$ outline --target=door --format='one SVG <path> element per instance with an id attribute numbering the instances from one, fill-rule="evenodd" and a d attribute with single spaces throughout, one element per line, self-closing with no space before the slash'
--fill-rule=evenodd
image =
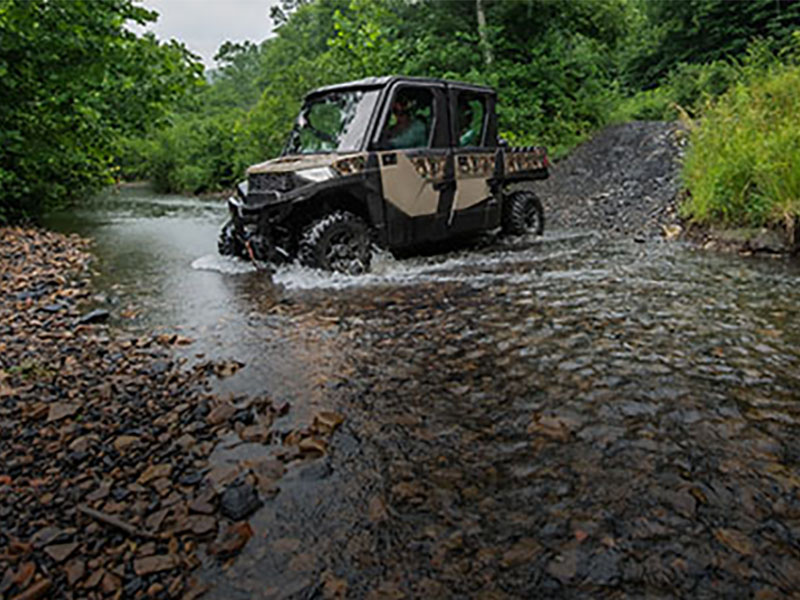
<path id="1" fill-rule="evenodd" d="M 453 205 L 455 193 L 454 165 L 449 144 L 449 122 L 445 89 L 443 84 L 415 84 L 401 81 L 392 88 L 385 108 L 377 146 L 383 196 L 385 200 L 388 238 L 390 246 L 401 247 L 440 239 L 447 234 L 447 220 Z"/>
<path id="2" fill-rule="evenodd" d="M 449 223 L 454 233 L 462 233 L 490 228 L 499 224 L 500 207 L 499 200 L 493 195 L 490 183 L 494 176 L 496 165 L 496 141 L 491 138 L 490 116 L 493 110 L 493 97 L 489 94 L 475 90 L 452 87 L 451 92 L 451 108 L 453 116 L 453 131 L 456 185 L 452 210 Z"/>

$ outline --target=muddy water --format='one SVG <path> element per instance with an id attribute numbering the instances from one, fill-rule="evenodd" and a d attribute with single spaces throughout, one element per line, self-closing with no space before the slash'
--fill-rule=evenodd
<path id="1" fill-rule="evenodd" d="M 556 231 L 540 239 L 497 240 L 489 237 L 447 254 L 399 260 L 379 256 L 375 273 L 362 278 L 332 277 L 293 267 L 280 268 L 271 280 L 247 264 L 214 256 L 214 237 L 225 216 L 220 203 L 154 196 L 140 189 L 104 198 L 75 220 L 53 219 L 55 226 L 93 236 L 99 258 L 97 284 L 124 326 L 177 329 L 196 339 L 188 354 L 239 359 L 248 365 L 222 386 L 232 394 L 265 394 L 292 405 L 287 431 L 323 408 L 346 416 L 325 457 L 292 465 L 275 495 L 250 519 L 255 535 L 232 565 L 206 562 L 197 576 L 214 584 L 211 598 L 434 597 L 783 597 L 800 591 L 800 271 L 792 263 L 702 254 L 677 244 L 607 239 L 586 232 Z M 277 449 L 226 439 L 214 454 L 216 462 L 258 460 Z M 121 315 L 129 305 L 142 311 L 130 319 Z"/>

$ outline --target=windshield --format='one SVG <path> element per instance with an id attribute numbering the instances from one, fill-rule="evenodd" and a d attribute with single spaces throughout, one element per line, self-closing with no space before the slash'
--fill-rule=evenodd
<path id="1" fill-rule="evenodd" d="M 379 91 L 375 90 L 349 90 L 331 92 L 322 96 L 318 96 L 304 103 L 288 141 L 285 154 L 302 154 L 326 152 L 347 152 L 360 150 Z"/>

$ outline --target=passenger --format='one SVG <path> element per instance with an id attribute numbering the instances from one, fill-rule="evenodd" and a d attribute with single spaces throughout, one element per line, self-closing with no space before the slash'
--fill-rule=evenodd
<path id="1" fill-rule="evenodd" d="M 478 137 L 479 127 L 473 127 L 474 116 L 472 108 L 470 104 L 465 104 L 459 112 L 460 119 L 459 140 L 459 146 L 474 146 L 479 142 Z"/>

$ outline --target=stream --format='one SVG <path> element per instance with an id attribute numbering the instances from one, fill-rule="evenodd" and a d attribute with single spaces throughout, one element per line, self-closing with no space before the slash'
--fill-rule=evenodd
<path id="1" fill-rule="evenodd" d="M 278 489 L 249 520 L 255 535 L 235 561 L 223 565 L 208 557 L 194 575 L 212 585 L 207 598 L 391 598 L 676 597 L 781 598 L 800 590 L 800 267 L 797 262 L 705 253 L 678 242 L 607 237 L 586 229 L 549 231 L 541 238 L 484 236 L 449 252 L 402 259 L 378 254 L 371 274 L 359 277 L 323 274 L 293 265 L 278 267 L 271 277 L 248 263 L 216 255 L 216 237 L 227 213 L 224 201 L 158 195 L 144 187 L 127 187 L 104 194 L 74 213 L 51 215 L 46 226 L 93 239 L 96 303 L 109 309 L 117 327 L 176 331 L 196 341 L 181 351 L 188 360 L 233 359 L 246 365 L 214 391 L 234 396 L 263 395 L 292 409 L 273 426 L 288 433 L 326 410 L 345 417 L 322 458 L 291 464 Z M 223 438 L 211 459 L 218 464 L 266 461 L 277 448 Z"/>

